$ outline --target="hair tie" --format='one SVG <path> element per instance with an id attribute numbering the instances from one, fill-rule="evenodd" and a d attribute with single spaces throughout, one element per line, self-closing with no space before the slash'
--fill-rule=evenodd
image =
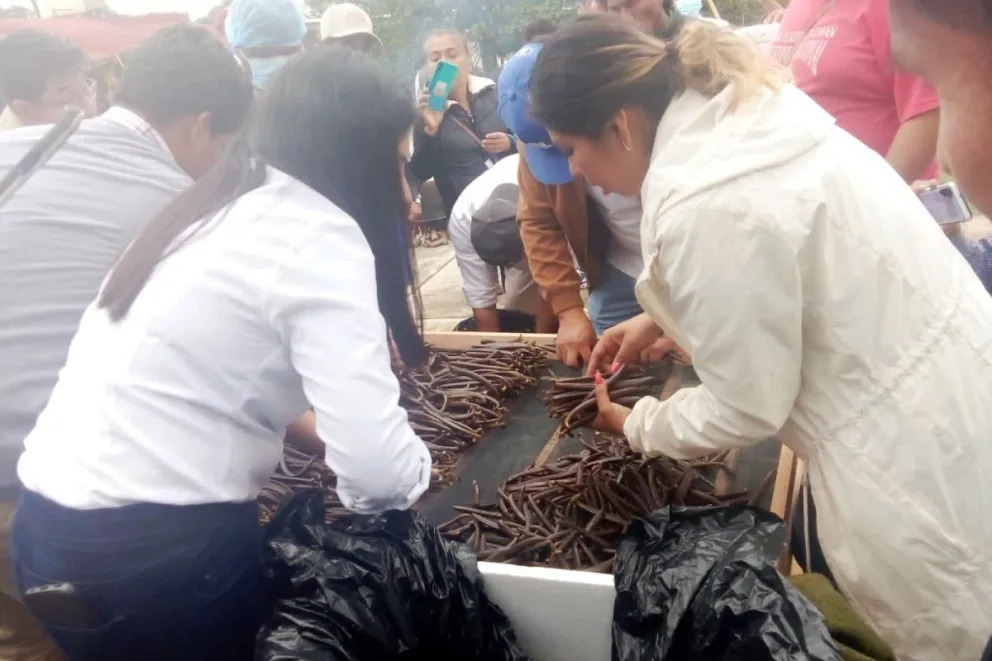
<path id="1" fill-rule="evenodd" d="M 666 50 L 666 56 L 678 60 L 678 49 L 676 41 L 674 40 L 668 40 L 665 42 Z"/>

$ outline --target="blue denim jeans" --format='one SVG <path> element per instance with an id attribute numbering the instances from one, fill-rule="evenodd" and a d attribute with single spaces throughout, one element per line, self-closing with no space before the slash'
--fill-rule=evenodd
<path id="1" fill-rule="evenodd" d="M 587 307 L 589 317 L 598 335 L 602 335 L 608 329 L 643 312 L 636 299 L 634 292 L 636 280 L 608 264 L 604 263 L 600 278 L 595 289 L 590 292 Z"/>
<path id="2" fill-rule="evenodd" d="M 35 493 L 22 492 L 13 525 L 12 545 L 15 576 L 22 594 L 30 589 L 69 582 L 77 592 L 72 605 L 90 615 L 67 624 L 63 618 L 67 609 L 43 608 L 26 598 L 25 603 L 71 661 L 246 661 L 252 658 L 255 635 L 270 611 L 269 592 L 262 565 L 262 536 L 256 503 L 223 503 L 185 507 L 145 504 L 110 509 L 76 510 L 65 508 Z"/>

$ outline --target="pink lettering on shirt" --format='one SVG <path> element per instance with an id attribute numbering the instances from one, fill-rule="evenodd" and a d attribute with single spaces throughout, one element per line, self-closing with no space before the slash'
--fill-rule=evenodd
<path id="1" fill-rule="evenodd" d="M 777 38 L 769 52 L 778 62 L 790 68 L 795 84 L 835 118 L 839 126 L 882 155 L 886 155 L 900 126 L 906 121 L 938 107 L 937 93 L 919 78 L 895 69 L 891 63 L 888 20 L 888 0 L 839 0 L 824 12 L 828 0 L 790 0 Z M 935 174 L 936 168 L 932 166 L 928 176 Z"/>

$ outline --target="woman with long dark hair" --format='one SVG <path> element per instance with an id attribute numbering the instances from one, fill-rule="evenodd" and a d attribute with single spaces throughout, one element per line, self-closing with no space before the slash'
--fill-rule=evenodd
<path id="1" fill-rule="evenodd" d="M 162 212 L 129 247 L 84 316 L 52 398 L 29 437 L 18 470 L 24 487 L 14 532 L 15 568 L 24 599 L 73 660 L 249 658 L 253 637 L 266 611 L 256 496 L 279 461 L 285 428 L 311 406 L 343 504 L 362 513 L 410 506 L 428 488 L 431 458 L 398 405 L 399 386 L 391 370 L 389 334 L 406 364 L 423 361 L 426 352 L 409 306 L 396 225 L 403 216 L 401 179 L 414 105 L 366 55 L 342 48 L 320 48 L 293 59 L 273 81 L 249 137 L 218 168 Z M 33 591 L 67 585 L 57 597 L 72 608 L 48 609 Z"/>
<path id="2" fill-rule="evenodd" d="M 992 621 L 992 528 L 988 523 L 992 455 L 992 301 L 912 191 L 880 155 L 837 127 L 825 111 L 785 80 L 781 69 L 746 39 L 700 21 L 686 26 L 674 41 L 659 41 L 612 17 L 586 17 L 554 34 L 543 46 L 531 79 L 531 111 L 569 159 L 572 172 L 612 193 L 642 196 L 640 233 L 644 267 L 635 289 L 645 314 L 606 331 L 592 355 L 593 370 L 633 361 L 663 334 L 689 353 L 701 384 L 666 399 L 644 398 L 630 410 L 610 402 L 604 385 L 599 388 L 600 428 L 623 433 L 637 452 L 683 458 L 747 446 L 774 435 L 805 459 L 817 508 L 818 536 L 838 586 L 905 661 L 968 661 L 979 657 Z"/>

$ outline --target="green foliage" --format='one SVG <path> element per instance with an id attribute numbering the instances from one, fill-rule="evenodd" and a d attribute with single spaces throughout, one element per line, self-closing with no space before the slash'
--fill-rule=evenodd
<path id="1" fill-rule="evenodd" d="M 767 12 L 764 10 L 762 0 L 714 0 L 722 18 L 736 25 L 744 26 L 759 23 Z M 779 3 L 785 5 L 784 0 Z"/>
<path id="2" fill-rule="evenodd" d="M 427 35 L 436 28 L 454 27 L 464 32 L 479 48 L 478 57 L 482 71 L 493 73 L 507 57 L 522 45 L 524 28 L 531 21 L 544 18 L 560 24 L 575 15 L 575 0 L 353 0 L 370 14 L 377 33 L 384 43 L 385 57 L 397 72 L 411 77 L 422 62 L 422 46 Z M 714 0 L 722 18 L 743 26 L 760 21 L 763 14 L 762 0 Z M 334 0 L 306 0 L 317 17 Z"/>

